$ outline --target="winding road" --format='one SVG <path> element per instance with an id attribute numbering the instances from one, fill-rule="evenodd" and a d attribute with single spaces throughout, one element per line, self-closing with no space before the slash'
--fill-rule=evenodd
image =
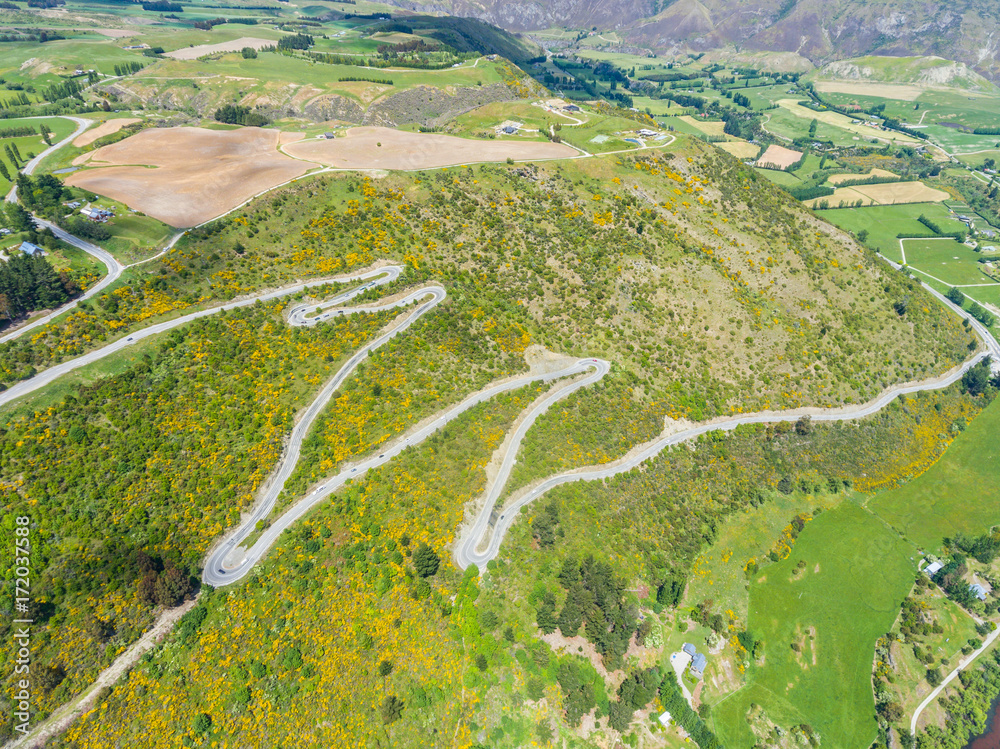
<path id="1" fill-rule="evenodd" d="M 734 429 L 741 425 L 787 421 L 809 415 L 814 421 L 846 421 L 873 415 L 900 395 L 948 387 L 987 355 L 992 357 L 995 372 L 1000 366 L 1000 345 L 985 327 L 932 288 L 922 283 L 929 293 L 966 320 L 984 343 L 983 350 L 946 375 L 913 384 L 893 386 L 868 403 L 834 409 L 807 408 L 742 415 L 705 422 L 679 432 L 666 433 L 611 463 L 580 468 L 550 476 L 537 485 L 519 490 L 501 507 L 497 507 L 514 466 L 521 443 L 536 419 L 555 403 L 578 390 L 600 381 L 610 370 L 610 362 L 594 358 L 571 360 L 555 371 L 530 373 L 493 383 L 374 450 L 371 456 L 346 466 L 336 475 L 328 478 L 275 519 L 248 548 L 241 546 L 256 532 L 257 523 L 269 517 L 287 481 L 298 462 L 303 440 L 338 388 L 368 355 L 445 301 L 447 292 L 439 285 L 425 285 L 402 294 L 395 301 L 357 306 L 343 305 L 372 288 L 395 282 L 403 274 L 402 266 L 386 265 L 358 273 L 315 280 L 199 311 L 146 327 L 103 347 L 53 367 L 0 393 L 0 407 L 46 386 L 58 378 L 148 338 L 214 314 L 288 296 L 325 284 L 360 282 L 358 287 L 341 293 L 321 304 L 301 304 L 288 311 L 287 323 L 293 326 L 313 326 L 348 314 L 370 314 L 399 308 L 401 314 L 377 337 L 356 352 L 323 387 L 298 420 L 285 451 L 254 509 L 238 527 L 219 540 L 208 554 L 203 569 L 203 582 L 218 588 L 245 579 L 283 532 L 341 487 L 389 461 L 409 447 L 417 445 L 473 407 L 503 393 L 534 383 L 571 378 L 569 383 L 537 399 L 522 414 L 519 425 L 500 449 L 500 468 L 485 490 L 479 511 L 456 540 L 453 557 L 460 568 L 484 564 L 497 556 L 504 538 L 521 509 L 558 486 L 575 481 L 600 481 L 623 474 L 656 457 L 664 449 L 712 431 Z M 106 252 L 46 223 L 62 239 L 99 258 L 109 266 L 109 276 L 84 297 L 92 296 L 119 277 L 123 268 Z M 17 336 L 73 306 L 69 305 L 15 332 Z M 29 163 L 33 169 L 43 156 L 85 130 L 85 124 L 79 130 Z M 914 725 L 921 709 L 935 697 L 936 691 L 926 699 L 912 719 Z M 898 271 L 902 266 L 883 258 Z M 17 199 L 13 189 L 7 200 Z"/>

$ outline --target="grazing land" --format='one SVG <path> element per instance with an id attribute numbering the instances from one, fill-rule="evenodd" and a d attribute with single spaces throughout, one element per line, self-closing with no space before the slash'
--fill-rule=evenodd
<path id="1" fill-rule="evenodd" d="M 934 552 L 939 549 L 942 539 L 961 533 L 973 537 L 983 534 L 996 524 L 1000 509 L 1000 495 L 992 489 L 1000 482 L 1000 450 L 995 449 L 996 435 L 1000 429 L 1000 402 L 994 402 L 959 435 L 943 457 L 918 478 L 895 489 L 875 496 L 867 503 L 868 507 L 921 549 Z"/>
<path id="2" fill-rule="evenodd" d="M 914 203 L 889 206 L 873 206 L 861 208 L 832 208 L 822 212 L 823 217 L 835 225 L 856 235 L 866 231 L 866 243 L 873 248 L 895 262 L 902 262 L 898 236 L 921 236 L 928 233 L 928 228 L 917 219 L 922 215 L 934 222 L 946 232 L 952 232 L 964 229 L 964 224 L 956 220 L 945 206 L 939 203 Z"/>
<path id="3" fill-rule="evenodd" d="M 234 40 L 212 44 L 204 44 L 179 49 L 165 53 L 165 56 L 179 60 L 194 60 L 202 56 L 230 52 L 238 52 L 246 47 L 256 50 L 276 44 L 274 40 L 249 37 L 241 37 Z"/>
<path id="4" fill-rule="evenodd" d="M 860 136 L 898 143 L 914 144 L 919 142 L 916 138 L 905 134 L 853 123 L 850 117 L 831 111 L 815 111 L 804 107 L 795 100 L 791 99 L 781 99 L 776 103 L 781 107 L 805 122 L 815 119 L 823 123 L 854 134 Z"/>
<path id="5" fill-rule="evenodd" d="M 728 746 L 752 746 L 755 725 L 769 720 L 783 726 L 806 723 L 836 746 L 853 747 L 868 745 L 875 738 L 877 726 L 871 710 L 871 654 L 876 640 L 893 625 L 901 601 L 912 583 L 915 566 L 909 559 L 912 548 L 872 515 L 849 501 L 808 521 L 788 558 L 766 567 L 764 572 L 751 580 L 748 629 L 766 643 L 762 664 L 749 667 L 746 686 L 716 707 L 714 724 L 721 741 Z M 764 716 L 757 716 L 754 705 L 762 707 Z"/>

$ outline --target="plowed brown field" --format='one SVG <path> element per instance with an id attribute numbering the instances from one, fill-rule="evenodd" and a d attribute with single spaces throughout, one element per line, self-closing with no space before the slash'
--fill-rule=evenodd
<path id="1" fill-rule="evenodd" d="M 85 156 L 87 169 L 68 175 L 66 183 L 115 199 L 175 227 L 187 228 L 221 215 L 259 193 L 306 173 L 314 165 L 285 156 L 276 150 L 279 136 L 286 142 L 292 134 L 280 134 L 276 129 L 242 128 L 235 130 L 214 130 L 184 127 L 180 128 L 148 129 L 117 143 L 105 146 Z"/>

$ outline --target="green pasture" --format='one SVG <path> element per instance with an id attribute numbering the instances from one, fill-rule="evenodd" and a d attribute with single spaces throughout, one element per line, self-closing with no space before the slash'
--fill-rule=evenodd
<path id="1" fill-rule="evenodd" d="M 0 77 L 11 82 L 30 83 L 39 88 L 65 80 L 58 75 L 68 73 L 79 67 L 85 70 L 94 69 L 106 75 L 114 75 L 114 65 L 129 61 L 137 61 L 147 64 L 153 61 L 136 50 L 124 50 L 109 39 L 97 40 L 84 40 L 69 39 L 53 41 L 42 45 L 34 43 L 7 43 L 0 45 Z M 33 57 L 40 65 L 33 64 L 22 70 L 22 65 Z M 45 66 L 51 67 L 41 73 Z"/>
<path id="2" fill-rule="evenodd" d="M 799 96 L 800 94 L 788 93 L 793 84 L 786 83 L 778 85 L 774 85 L 745 88 L 732 89 L 733 92 L 742 94 L 746 96 L 750 99 L 753 110 L 761 110 L 776 104 L 777 100 L 786 98 Z"/>
<path id="3" fill-rule="evenodd" d="M 750 584 L 748 631 L 764 642 L 765 666 L 750 665 L 747 686 L 718 703 L 713 709 L 713 726 L 723 746 L 748 748 L 756 742 L 744 717 L 753 703 L 761 705 L 770 718 L 782 726 L 808 724 L 823 737 L 823 746 L 853 748 L 870 744 L 876 736 L 871 677 L 873 647 L 877 639 L 890 628 L 911 585 L 915 568 L 911 548 L 881 521 L 850 501 L 809 521 L 787 559 L 767 566 Z M 800 560 L 805 563 L 801 570 L 796 569 Z M 791 649 L 798 642 L 801 652 Z"/>
<path id="4" fill-rule="evenodd" d="M 893 261 L 902 262 L 897 234 L 911 235 L 927 234 L 930 230 L 916 219 L 922 214 L 936 223 L 945 231 L 957 231 L 965 226 L 950 217 L 948 210 L 944 205 L 936 203 L 914 203 L 908 204 L 823 210 L 821 216 L 840 228 L 857 234 L 863 231 L 868 231 L 867 245 L 877 250 Z"/>
<path id="5" fill-rule="evenodd" d="M 251 78 L 264 82 L 295 82 L 299 84 L 310 84 L 322 89 L 336 88 L 340 77 L 363 77 L 390 78 L 394 81 L 393 93 L 413 87 L 424 85 L 442 88 L 449 86 L 472 86 L 499 82 L 501 76 L 493 63 L 481 63 L 475 67 L 467 66 L 437 70 L 421 70 L 391 71 L 346 65 L 331 65 L 313 62 L 305 58 L 269 53 L 260 54 L 257 59 L 245 59 L 238 53 L 230 53 L 216 60 L 206 61 L 196 60 L 186 61 L 169 59 L 161 61 L 154 72 L 143 71 L 138 77 L 149 76 L 183 79 L 212 75 Z"/>
<path id="6" fill-rule="evenodd" d="M 957 154 L 968 154 L 991 149 L 1000 141 L 1000 135 L 977 135 L 960 130 L 939 125 L 928 125 L 920 129 L 935 142 L 939 144 L 949 151 Z"/>
<path id="7" fill-rule="evenodd" d="M 981 256 L 972 249 L 953 239 L 903 239 L 903 246 L 906 262 L 911 268 L 933 276 L 943 283 L 959 286 L 969 284 L 991 283 L 991 279 L 980 270 L 978 260 Z"/>
<path id="8" fill-rule="evenodd" d="M 1000 137 L 998 137 L 991 150 L 990 149 L 973 153 L 956 154 L 956 156 L 962 163 L 979 166 L 988 158 L 992 158 L 996 163 L 1000 163 Z"/>
<path id="9" fill-rule="evenodd" d="M 15 177 L 17 169 L 8 158 L 4 146 L 16 146 L 23 159 L 20 166 L 48 147 L 41 136 L 37 134 L 32 136 L 21 136 L 9 138 L 0 138 L 0 159 L 5 165 L 11 177 Z M 76 125 L 69 120 L 53 117 L 54 118 L 36 119 L 31 118 L 0 120 L 0 129 L 14 128 L 27 126 L 37 130 L 40 125 L 45 124 L 52 133 L 50 137 L 52 143 L 56 143 L 72 133 Z M 12 181 L 6 179 L 0 174 L 0 194 L 5 194 L 10 188 Z"/>
<path id="10" fill-rule="evenodd" d="M 885 104 L 885 115 L 915 126 L 949 151 L 966 152 L 994 147 L 1000 139 L 998 135 L 976 135 L 958 128 L 997 127 L 1000 104 L 1000 94 L 981 92 L 969 92 L 958 89 L 928 89 L 918 96 L 914 102 L 877 96 L 829 92 L 822 92 L 823 98 L 834 104 L 845 106 L 855 104 L 865 109 Z"/>
<path id="11" fill-rule="evenodd" d="M 768 132 L 791 139 L 807 137 L 812 119 L 811 117 L 801 117 L 789 110 L 780 107 L 766 112 L 764 127 Z M 837 146 L 850 146 L 862 143 L 871 143 L 878 131 L 872 130 L 872 137 L 863 137 L 836 126 L 821 121 L 817 123 L 816 139 L 822 141 L 831 141 Z M 780 98 L 791 98 L 787 95 Z"/>
<path id="12" fill-rule="evenodd" d="M 647 111 L 654 116 L 665 116 L 670 115 L 679 111 L 683 112 L 686 108 L 666 99 L 658 99 L 642 96 L 635 96 L 633 99 L 633 106 L 641 111 Z"/>
<path id="13" fill-rule="evenodd" d="M 187 47 L 228 42 L 243 37 L 252 37 L 279 40 L 284 34 L 272 28 L 260 25 L 225 24 L 214 27 L 210 32 L 190 27 L 175 29 L 160 29 L 156 27 L 144 32 L 140 38 L 142 42 L 154 47 L 161 47 L 168 52 Z"/>
<path id="14" fill-rule="evenodd" d="M 731 610 L 745 622 L 748 614 L 747 578 L 743 570 L 751 558 L 762 566 L 768 563 L 766 557 L 794 516 L 800 513 L 810 514 L 818 508 L 829 509 L 838 505 L 843 499 L 844 494 L 806 495 L 797 492 L 789 495 L 777 493 L 765 503 L 741 513 L 728 517 L 719 529 L 716 539 L 695 561 L 685 596 L 684 606 L 694 606 L 706 599 L 712 599 L 719 610 Z"/>
<path id="15" fill-rule="evenodd" d="M 775 184 L 784 187 L 794 187 L 803 184 L 801 180 L 797 177 L 795 173 L 772 169 L 760 168 L 755 168 L 756 172 Z"/>
<path id="16" fill-rule="evenodd" d="M 942 539 L 960 533 L 979 536 L 998 523 L 1000 514 L 1000 454 L 996 437 L 1000 430 L 1000 400 L 995 400 L 976 417 L 963 433 L 958 435 L 941 458 L 923 474 L 900 487 L 877 495 L 868 500 L 867 507 L 919 547 L 932 552 L 940 547 Z"/>
<path id="17" fill-rule="evenodd" d="M 990 304 L 1000 308 L 1000 283 L 985 287 L 977 287 L 963 288 L 962 291 L 968 296 L 981 303 Z"/>
<path id="18" fill-rule="evenodd" d="M 703 131 L 686 121 L 682 120 L 677 117 L 672 116 L 663 119 L 659 123 L 664 127 L 669 127 L 679 132 L 701 137 L 705 135 Z"/>

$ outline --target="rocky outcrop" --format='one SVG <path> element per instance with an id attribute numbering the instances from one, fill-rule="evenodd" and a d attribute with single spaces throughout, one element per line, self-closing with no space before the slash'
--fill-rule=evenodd
<path id="1" fill-rule="evenodd" d="M 372 104 L 364 116 L 364 124 L 390 127 L 413 123 L 430 126 L 442 124 L 448 120 L 482 105 L 500 101 L 510 101 L 518 98 L 510 88 L 501 82 L 484 86 L 458 88 L 451 92 L 429 87 L 422 86 L 395 94 Z"/>
<path id="2" fill-rule="evenodd" d="M 322 95 L 311 100 L 304 106 L 302 111 L 303 115 L 315 121 L 341 120 L 347 122 L 361 124 L 365 118 L 365 112 L 359 104 L 352 100 L 339 95 Z"/>

